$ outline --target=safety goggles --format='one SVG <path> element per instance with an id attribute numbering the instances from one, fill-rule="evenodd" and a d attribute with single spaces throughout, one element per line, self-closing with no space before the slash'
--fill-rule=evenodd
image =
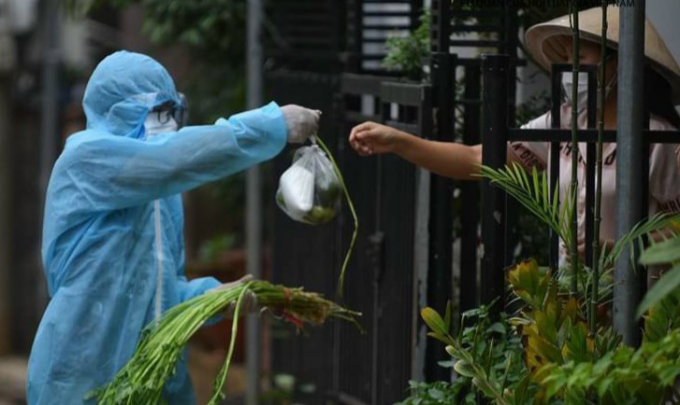
<path id="1" fill-rule="evenodd" d="M 178 105 L 173 101 L 167 101 L 153 108 L 150 112 L 150 114 L 157 114 L 158 123 L 162 125 L 168 123 L 172 117 L 180 129 L 188 124 L 189 117 L 188 110 L 188 105 L 186 97 L 183 93 L 179 93 L 180 105 Z"/>

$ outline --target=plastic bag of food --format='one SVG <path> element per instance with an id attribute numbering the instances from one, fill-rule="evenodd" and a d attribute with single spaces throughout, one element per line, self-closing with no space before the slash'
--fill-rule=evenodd
<path id="1" fill-rule="evenodd" d="M 276 194 L 277 205 L 293 220 L 309 224 L 323 224 L 334 218 L 340 206 L 342 190 L 341 185 L 331 162 L 326 155 L 315 143 L 314 145 L 299 148 L 294 155 L 292 166 L 285 171 L 280 177 L 278 190 Z"/>

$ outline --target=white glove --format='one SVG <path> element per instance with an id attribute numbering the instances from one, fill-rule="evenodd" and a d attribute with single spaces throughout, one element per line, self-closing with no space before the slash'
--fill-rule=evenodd
<path id="1" fill-rule="evenodd" d="M 255 294 L 251 291 L 245 291 L 239 312 L 239 316 L 246 315 L 255 312 L 259 310 L 259 306 L 257 298 Z M 225 317 L 228 319 L 233 319 L 236 307 L 237 301 L 232 301 L 227 308 L 225 312 Z"/>
<path id="2" fill-rule="evenodd" d="M 311 136 L 317 134 L 319 119 L 321 115 L 321 111 L 308 109 L 297 105 L 286 105 L 281 107 L 282 114 L 286 123 L 289 143 L 303 143 Z"/>
<path id="3" fill-rule="evenodd" d="M 260 309 L 256 295 L 251 291 L 246 291 L 243 296 L 239 312 L 240 316 L 254 312 Z M 247 275 L 236 281 L 223 284 L 211 290 L 216 291 L 228 289 L 235 287 L 248 282 L 253 279 L 252 275 Z M 225 317 L 228 319 L 233 319 L 237 303 L 234 299 L 228 306 L 225 312 Z"/>

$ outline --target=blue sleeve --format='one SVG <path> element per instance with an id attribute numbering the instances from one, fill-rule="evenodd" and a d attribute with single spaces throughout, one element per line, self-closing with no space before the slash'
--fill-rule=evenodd
<path id="1" fill-rule="evenodd" d="M 209 290 L 217 287 L 223 284 L 213 277 L 205 277 L 194 279 L 190 281 L 187 280 L 185 275 L 183 274 L 178 277 L 178 288 L 180 295 L 180 302 L 183 302 L 203 294 Z"/>
<path id="2" fill-rule="evenodd" d="M 157 135 L 146 140 L 141 140 L 87 131 L 71 140 L 55 168 L 74 187 L 75 199 L 82 210 L 113 210 L 137 205 L 186 191 L 201 185 L 235 173 L 276 156 L 285 146 L 287 136 L 285 123 L 280 108 L 273 102 L 264 107 L 235 115 L 227 119 L 221 119 L 214 125 L 186 127 L 177 132 Z"/>
<path id="3" fill-rule="evenodd" d="M 176 235 L 176 246 L 181 247 L 175 250 L 175 262 L 177 265 L 175 277 L 176 277 L 176 286 L 180 303 L 181 303 L 203 294 L 209 290 L 220 286 L 222 283 L 214 277 L 205 277 L 193 279 L 189 281 L 186 276 L 186 258 L 184 246 L 184 216 L 181 196 L 177 195 L 167 200 L 172 214 L 172 218 Z M 217 315 L 207 321 L 205 325 L 211 325 L 223 320 L 223 315 Z"/>
<path id="4" fill-rule="evenodd" d="M 177 280 L 178 282 L 177 287 L 179 294 L 180 303 L 186 301 L 203 294 L 209 290 L 220 286 L 222 283 L 213 277 L 205 277 L 187 280 L 185 273 L 184 262 L 183 260 L 178 269 Z M 212 317 L 205 322 L 205 325 L 209 326 L 217 323 L 224 319 L 223 313 L 221 313 Z"/>

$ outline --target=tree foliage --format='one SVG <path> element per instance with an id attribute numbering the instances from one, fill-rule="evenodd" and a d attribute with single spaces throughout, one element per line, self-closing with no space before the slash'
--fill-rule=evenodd
<path id="1" fill-rule="evenodd" d="M 181 45 L 188 52 L 191 59 L 191 72 L 186 91 L 191 106 L 192 118 L 195 122 L 210 122 L 218 117 L 242 110 L 244 106 L 245 84 L 246 0 L 62 0 L 65 7 L 71 15 L 79 17 L 85 16 L 105 6 L 121 9 L 133 5 L 143 5 L 144 14 L 142 33 L 156 46 L 174 46 Z"/>

